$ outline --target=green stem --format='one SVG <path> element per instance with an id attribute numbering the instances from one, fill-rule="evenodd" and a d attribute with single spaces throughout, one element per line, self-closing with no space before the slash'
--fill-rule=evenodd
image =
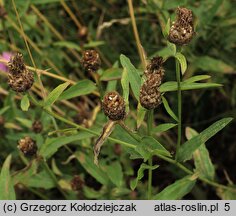
<path id="1" fill-rule="evenodd" d="M 150 136 L 151 134 L 153 122 L 153 110 L 149 110 L 147 113 L 147 135 Z M 148 193 L 147 195 L 149 201 L 152 197 L 152 169 L 149 169 L 148 172 Z M 152 159 L 152 155 L 148 160 L 148 164 L 151 168 L 153 162 Z"/>
<path id="2" fill-rule="evenodd" d="M 177 84 L 178 90 L 177 88 L 178 102 L 178 136 L 177 140 L 176 155 L 177 156 L 181 143 L 181 135 L 182 131 L 181 133 L 182 127 L 182 103 L 181 86 L 181 78 L 180 69 L 180 65 L 177 59 L 175 59 L 176 65 L 176 76 Z"/>
<path id="3" fill-rule="evenodd" d="M 50 115 L 63 122 L 76 127 L 79 129 L 95 135 L 100 136 L 100 134 L 92 130 L 86 128 L 68 120 L 49 110 L 45 108 L 34 99 L 32 101 L 34 104 L 43 108 L 45 112 L 46 112 Z M 178 167 L 186 173 L 191 175 L 191 174 L 195 173 L 189 169 L 182 164 L 168 157 L 156 153 L 157 156 L 162 159 Z M 205 183 L 222 189 L 226 189 L 236 193 L 236 189 L 234 188 L 219 184 L 219 183 L 209 180 L 203 177 L 198 177 L 198 179 Z M 134 149 L 136 148 L 136 145 L 119 140 L 114 138 L 108 137 L 109 140 L 115 142 L 113 143 L 118 143 L 124 146 Z M 150 131 L 149 134 L 151 132 L 151 128 L 152 126 L 151 121 L 152 123 L 151 118 L 153 118 L 153 115 L 152 115 L 148 117 L 148 131 Z M 28 94 L 31 100 L 33 99 L 32 94 Z M 51 174 L 51 170 L 49 168 L 49 170 Z M 52 172 L 53 176 L 55 175 Z"/>

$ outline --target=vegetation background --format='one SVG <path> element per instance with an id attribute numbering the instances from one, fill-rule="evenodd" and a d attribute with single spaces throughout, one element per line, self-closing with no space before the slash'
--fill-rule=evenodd
<path id="1" fill-rule="evenodd" d="M 73 97 L 64 94 L 51 108 L 59 115 L 94 131 L 100 132 L 107 119 L 100 109 L 100 101 L 94 81 L 96 75 L 85 73 L 81 65 L 81 52 L 86 49 L 95 49 L 101 54 L 102 66 L 99 71 L 101 83 L 106 91 L 115 89 L 122 93 L 120 82 L 123 69 L 119 61 L 121 53 L 127 56 L 140 73 L 143 72 L 133 32 L 127 0 L 14 0 L 25 34 L 21 30 L 12 1 L 0 0 L 0 52 L 19 52 L 23 53 L 26 64 L 33 67 L 29 54 L 25 46 L 24 35 L 28 42 L 37 68 L 42 69 L 41 76 L 46 95 L 65 80 L 76 87 Z M 143 159 L 130 159 L 130 149 L 108 140 L 102 148 L 100 169 L 93 164 L 93 145 L 98 136 L 84 131 L 79 131 L 56 119 L 32 104 L 29 109 L 21 99 L 23 95 L 14 93 L 8 86 L 6 72 L 1 68 L 0 75 L 0 158 L 1 173 L 0 185 L 2 189 L 6 181 L 11 181 L 15 190 L 0 189 L 0 198 L 38 199 L 147 199 L 148 172 L 146 168 L 143 174 L 139 169 Z M 205 74 L 210 75 L 210 79 L 202 81 L 222 84 L 222 87 L 184 91 L 182 95 L 183 113 L 183 131 L 182 140 L 186 141 L 185 130 L 188 126 L 200 132 L 216 121 L 224 117 L 236 117 L 236 64 L 235 60 L 236 38 L 236 2 L 232 0 L 135 0 L 133 3 L 136 22 L 141 42 L 148 58 L 158 55 L 165 57 L 171 56 L 171 50 L 162 34 L 169 17 L 173 20 L 176 7 L 182 6 L 192 9 L 196 19 L 196 35 L 189 45 L 184 47 L 183 52 L 187 60 L 187 70 L 182 79 L 185 80 L 193 76 Z M 215 180 L 221 184 L 233 186 L 236 181 L 235 167 L 236 163 L 236 121 L 234 121 L 206 143 L 216 174 Z M 152 164 L 160 166 L 153 171 L 153 195 L 186 175 L 174 165 L 166 162 L 154 155 Z M 153 136 L 163 144 L 170 152 L 174 152 L 177 135 L 176 124 L 162 104 L 154 112 L 155 127 L 166 122 L 170 130 L 155 129 Z M 177 198 L 194 199 L 236 199 L 236 194 L 220 188 L 211 186 L 199 180 L 192 190 Z M 17 148 L 17 140 L 29 135 L 36 140 L 41 152 L 47 160 L 46 164 L 39 158 L 26 158 Z M 130 111 L 125 123 L 134 130 L 137 118 L 137 103 L 131 93 L 129 100 Z M 175 81 L 175 64 L 174 57 L 165 62 L 165 81 Z M 169 92 L 165 96 L 175 114 L 177 112 L 177 101 L 176 92 Z M 127 142 L 131 139 L 118 125 L 111 136 Z M 32 123 L 36 120 L 42 121 L 43 129 L 41 133 L 32 132 Z M 31 90 L 39 100 L 44 92 L 37 82 Z M 130 190 L 130 182 L 136 179 L 138 169 L 140 179 L 135 190 Z M 137 133 L 145 134 L 146 126 L 145 121 Z M 187 165 L 191 170 L 195 164 L 191 160 Z"/>

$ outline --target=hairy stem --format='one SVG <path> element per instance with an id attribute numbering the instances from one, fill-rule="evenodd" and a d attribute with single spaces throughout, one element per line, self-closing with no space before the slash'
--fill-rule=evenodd
<path id="1" fill-rule="evenodd" d="M 147 135 L 150 136 L 151 134 L 153 122 L 153 110 L 149 110 L 147 113 Z M 149 201 L 152 197 L 152 169 L 149 169 L 148 172 L 148 188 L 147 197 Z M 148 164 L 151 168 L 152 164 L 152 155 L 148 160 Z"/>
<path id="2" fill-rule="evenodd" d="M 178 87 L 177 91 L 178 107 L 178 134 L 176 152 L 176 157 L 177 155 L 177 154 L 181 144 L 181 135 L 182 131 L 181 133 L 182 127 L 182 103 L 181 86 L 181 78 L 180 69 L 180 65 L 177 59 L 175 59 L 176 63 L 176 73 L 177 87 Z"/>

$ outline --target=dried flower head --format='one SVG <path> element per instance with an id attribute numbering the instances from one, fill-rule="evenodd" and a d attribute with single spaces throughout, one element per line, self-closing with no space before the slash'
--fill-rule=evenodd
<path id="1" fill-rule="evenodd" d="M 124 99 L 120 96 L 118 92 L 114 91 L 110 92 L 109 92 L 104 96 L 103 100 L 102 105 L 105 115 L 109 117 L 109 119 L 115 121 L 124 119 L 126 114 L 125 109 L 125 104 Z"/>
<path id="2" fill-rule="evenodd" d="M 35 133 L 39 133 L 43 130 L 43 126 L 41 122 L 42 121 L 36 120 L 35 120 L 32 125 L 32 129 Z"/>
<path id="3" fill-rule="evenodd" d="M 19 140 L 18 143 L 18 149 L 26 156 L 32 156 L 36 154 L 38 148 L 37 147 L 36 141 L 35 141 L 30 137 L 26 136 L 25 138 Z"/>
<path id="4" fill-rule="evenodd" d="M 9 85 L 14 91 L 19 92 L 24 92 L 28 90 L 32 87 L 34 80 L 33 73 L 26 68 L 25 63 L 24 65 L 23 55 L 19 53 L 17 53 L 17 54 L 13 56 L 8 64 L 9 69 L 8 78 L 8 83 Z"/>
<path id="5" fill-rule="evenodd" d="M 91 72 L 96 72 L 99 68 L 101 64 L 101 62 L 100 57 L 97 51 L 93 50 L 87 50 L 83 52 L 82 63 L 83 66 L 86 71 Z"/>
<path id="6" fill-rule="evenodd" d="M 71 185 L 72 190 L 77 191 L 81 190 L 83 188 L 84 182 L 80 176 L 76 175 L 75 175 L 71 181 L 70 183 Z"/>
<path id="7" fill-rule="evenodd" d="M 154 57 L 150 60 L 150 61 L 146 68 L 145 73 L 146 77 L 149 74 L 156 73 L 161 75 L 162 76 L 164 75 L 163 62 L 164 64 L 163 58 L 158 56 Z"/>
<path id="8" fill-rule="evenodd" d="M 177 8 L 177 12 L 176 10 L 177 16 L 175 23 L 174 21 L 170 29 L 168 39 L 171 42 L 178 45 L 184 45 L 189 43 L 195 34 L 194 30 L 193 19 L 193 15 L 192 11 L 186 8 Z"/>
<path id="9" fill-rule="evenodd" d="M 161 83 L 161 78 L 160 74 L 150 74 L 148 77 L 148 78 L 143 84 L 141 87 L 140 92 L 140 102 L 143 107 L 150 110 L 151 109 L 155 109 L 161 102 L 161 94 L 159 90 L 159 87 Z"/>

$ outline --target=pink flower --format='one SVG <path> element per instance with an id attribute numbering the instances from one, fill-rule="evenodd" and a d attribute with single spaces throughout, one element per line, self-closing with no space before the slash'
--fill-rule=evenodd
<path id="1" fill-rule="evenodd" d="M 6 61 L 10 61 L 11 58 L 13 54 L 10 52 L 3 52 L 1 56 L 0 54 L 0 58 L 6 60 Z M 6 64 L 4 63 L 0 63 L 0 70 L 6 72 L 8 72 L 8 68 Z"/>

